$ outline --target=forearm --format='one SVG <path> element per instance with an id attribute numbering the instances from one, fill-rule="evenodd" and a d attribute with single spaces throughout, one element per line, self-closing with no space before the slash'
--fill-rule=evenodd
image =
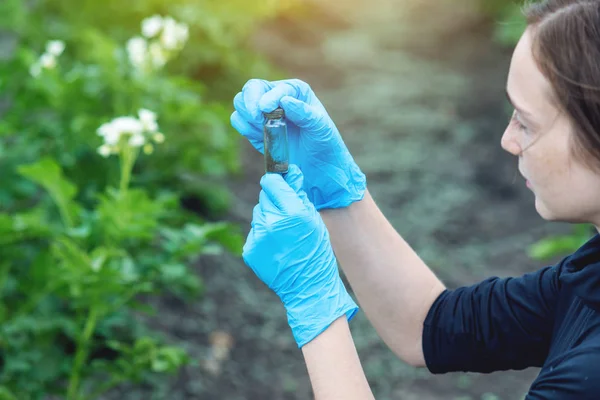
<path id="1" fill-rule="evenodd" d="M 342 317 L 332 323 L 329 328 L 303 347 L 302 350 L 306 363 L 316 400 L 363 400 L 374 399 L 365 376 L 351 335 L 346 317 Z"/>
<path id="2" fill-rule="evenodd" d="M 367 191 L 363 200 L 343 209 L 322 210 L 321 214 L 329 231 L 333 248 L 338 260 L 350 283 L 361 307 L 386 344 L 404 361 L 414 366 L 423 366 L 422 337 L 423 322 L 432 303 L 443 290 L 444 286 L 434 274 L 391 225 L 381 212 Z"/>

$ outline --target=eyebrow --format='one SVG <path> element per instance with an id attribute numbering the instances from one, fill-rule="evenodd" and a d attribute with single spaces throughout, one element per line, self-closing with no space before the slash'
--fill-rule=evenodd
<path id="1" fill-rule="evenodd" d="M 514 103 L 509 94 L 507 89 L 505 89 L 506 96 L 510 104 L 525 117 L 532 118 L 532 117 L 531 113 L 528 112 L 519 107 Z"/>

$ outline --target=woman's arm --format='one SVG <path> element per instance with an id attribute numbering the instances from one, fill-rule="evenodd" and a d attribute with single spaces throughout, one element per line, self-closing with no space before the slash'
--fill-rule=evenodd
<path id="1" fill-rule="evenodd" d="M 444 286 L 434 274 L 389 223 L 367 191 L 364 199 L 345 208 L 325 210 L 321 211 L 321 215 L 329 231 L 333 248 L 339 263 L 346 275 L 365 313 L 384 341 L 402 360 L 414 366 L 425 366 L 422 345 L 423 322 L 433 302 L 444 291 Z"/>
<path id="2" fill-rule="evenodd" d="M 551 338 L 559 292 L 559 275 L 565 261 L 516 278 L 491 278 L 470 286 L 448 291 L 432 272 L 386 220 L 368 193 L 364 199 L 344 209 L 323 211 L 322 216 L 328 228 L 335 253 L 366 314 L 388 346 L 403 360 L 414 366 L 425 366 L 425 360 L 430 371 L 434 373 L 457 371 L 487 372 L 509 369 L 521 369 L 532 366 L 540 366 L 546 358 Z"/>
<path id="3" fill-rule="evenodd" d="M 302 351 L 305 359 L 316 400 L 365 400 L 374 399 L 360 363 L 349 328 L 347 319 L 343 317 L 333 322 L 325 331 L 303 347 Z"/>

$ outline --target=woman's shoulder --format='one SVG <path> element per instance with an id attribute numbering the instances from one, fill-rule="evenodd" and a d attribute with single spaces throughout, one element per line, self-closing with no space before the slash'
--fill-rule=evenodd
<path id="1" fill-rule="evenodd" d="M 561 290 L 574 293 L 573 295 L 579 297 L 587 305 L 599 311 L 600 311 L 600 278 L 600 235 L 596 234 L 575 252 L 561 260 L 555 267 L 560 284 Z"/>

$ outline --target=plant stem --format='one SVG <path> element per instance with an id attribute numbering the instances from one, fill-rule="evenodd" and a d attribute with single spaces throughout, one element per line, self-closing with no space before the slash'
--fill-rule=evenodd
<path id="1" fill-rule="evenodd" d="M 129 185 L 130 180 L 131 176 L 131 170 L 129 166 L 130 162 L 131 152 L 130 148 L 128 146 L 124 146 L 123 150 L 121 152 L 121 163 L 120 165 L 121 175 L 119 188 L 121 196 L 125 193 Z"/>
<path id="2" fill-rule="evenodd" d="M 88 347 L 90 339 L 95 329 L 98 318 L 98 313 L 95 307 L 92 306 L 87 317 L 84 327 L 84 329 L 79 339 L 73 365 L 71 372 L 67 394 L 67 400 L 77 400 L 79 397 L 78 393 L 81 376 L 81 371 L 87 359 Z"/>
<path id="3" fill-rule="evenodd" d="M 121 152 L 121 176 L 119 190 L 120 188 L 120 194 L 123 195 L 127 192 L 130 183 L 132 170 L 137 156 L 137 149 L 134 149 L 127 145 L 126 144 Z"/>

